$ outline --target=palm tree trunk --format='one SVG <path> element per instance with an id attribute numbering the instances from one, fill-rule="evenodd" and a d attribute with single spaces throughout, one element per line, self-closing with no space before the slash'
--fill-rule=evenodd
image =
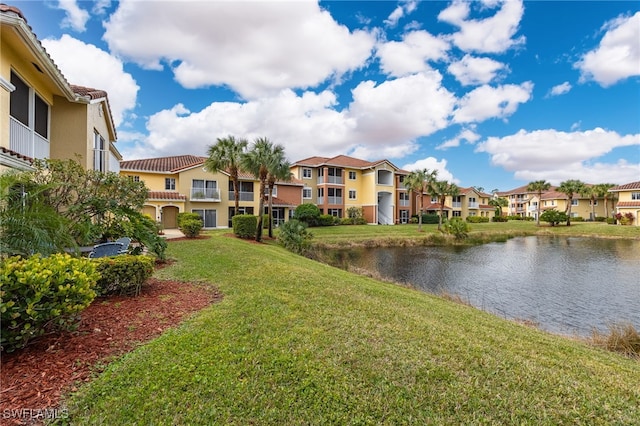
<path id="1" fill-rule="evenodd" d="M 273 186 L 269 184 L 268 193 L 268 222 L 269 220 L 268 227 L 268 232 L 269 238 L 273 238 L 273 220 L 272 216 L 273 206 L 272 200 Z"/>
<path id="2" fill-rule="evenodd" d="M 262 236 L 263 218 L 264 212 L 264 195 L 266 186 L 264 181 L 261 179 L 260 186 L 260 196 L 258 217 L 255 241 L 257 242 L 261 242 Z"/>

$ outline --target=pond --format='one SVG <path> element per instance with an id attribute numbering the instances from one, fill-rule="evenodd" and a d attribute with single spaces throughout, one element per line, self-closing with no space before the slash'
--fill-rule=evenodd
<path id="1" fill-rule="evenodd" d="M 531 321 L 540 328 L 554 333 L 588 335 L 595 328 L 603 332 L 613 323 L 631 322 L 636 328 L 640 328 L 640 241 L 566 237 L 524 237 L 511 239 L 504 243 L 494 243 L 469 247 L 446 246 L 434 247 L 363 248 L 339 250 L 332 254 L 336 266 L 348 264 L 431 293 L 455 295 L 474 306 L 506 318 Z"/>

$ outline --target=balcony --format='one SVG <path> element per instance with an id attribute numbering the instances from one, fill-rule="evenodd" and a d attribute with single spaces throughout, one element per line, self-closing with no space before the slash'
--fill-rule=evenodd
<path id="1" fill-rule="evenodd" d="M 462 202 L 452 202 L 452 208 L 462 208 Z"/>
<path id="2" fill-rule="evenodd" d="M 239 201 L 244 201 L 253 202 L 254 200 L 254 193 L 252 192 L 246 192 L 240 191 L 239 194 Z M 234 191 L 229 191 L 229 201 L 235 201 L 235 195 Z"/>
<path id="3" fill-rule="evenodd" d="M 328 196 L 327 199 L 327 204 L 330 205 L 342 205 L 343 203 L 343 197 Z M 324 197 L 317 197 L 317 201 L 316 204 L 320 205 L 324 205 L 325 203 Z"/>
<path id="4" fill-rule="evenodd" d="M 220 193 L 218 189 L 206 188 L 208 189 L 200 188 L 191 188 L 190 198 L 192 201 L 215 202 L 219 202 L 221 201 L 220 197 Z"/>
<path id="5" fill-rule="evenodd" d="M 469 202 L 468 204 L 468 208 L 474 209 L 478 209 L 479 207 L 479 203 L 475 202 Z"/>
<path id="6" fill-rule="evenodd" d="M 410 201 L 408 200 L 401 200 L 403 199 L 399 200 L 399 206 L 404 207 L 408 206 L 410 205 Z"/>
<path id="7" fill-rule="evenodd" d="M 22 155 L 36 159 L 40 159 L 49 158 L 50 154 L 50 144 L 48 140 L 20 122 L 12 117 L 10 117 L 10 144 L 9 149 Z"/>
<path id="8" fill-rule="evenodd" d="M 325 183 L 324 179 L 324 176 L 319 176 L 316 183 L 321 184 L 326 183 L 333 184 L 343 184 L 343 178 L 340 176 L 333 176 L 329 175 L 331 176 L 327 176 L 327 180 Z"/>

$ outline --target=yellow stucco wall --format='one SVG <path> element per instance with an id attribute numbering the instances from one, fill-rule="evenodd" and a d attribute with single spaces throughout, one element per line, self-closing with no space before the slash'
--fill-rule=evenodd
<path id="1" fill-rule="evenodd" d="M 86 105 L 71 103 L 64 98 L 57 96 L 54 99 L 54 106 L 51 110 L 51 141 L 57 141 L 50 144 L 50 154 L 51 158 L 62 159 L 77 159 L 84 168 L 87 168 L 87 155 L 87 144 L 86 140 L 87 126 L 87 118 Z"/>

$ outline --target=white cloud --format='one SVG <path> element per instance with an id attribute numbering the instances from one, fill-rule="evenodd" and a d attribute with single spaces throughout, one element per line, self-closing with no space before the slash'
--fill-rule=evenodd
<path id="1" fill-rule="evenodd" d="M 174 155 L 186 152 L 203 155 L 207 146 L 220 137 L 230 134 L 251 139 L 262 135 L 285 146 L 288 157 L 293 160 L 315 155 L 329 156 L 348 153 L 365 159 L 400 158 L 415 151 L 417 147 L 415 140 L 421 136 L 430 134 L 447 126 L 455 100 L 454 96 L 441 86 L 441 76 L 434 72 L 388 81 L 377 86 L 372 82 L 363 82 L 353 90 L 353 101 L 348 109 L 338 111 L 336 94 L 328 90 L 320 93 L 306 92 L 299 96 L 290 90 L 283 90 L 278 95 L 245 102 L 214 102 L 202 111 L 192 112 L 180 104 L 171 109 L 160 111 L 149 118 L 147 125 L 149 137 L 139 142 L 131 149 L 121 149 L 126 158 Z"/>
<path id="2" fill-rule="evenodd" d="M 564 82 L 561 84 L 557 85 L 553 87 L 552 88 L 549 93 L 549 96 L 555 96 L 562 95 L 567 93 L 572 89 L 572 85 L 568 82 Z"/>
<path id="3" fill-rule="evenodd" d="M 441 144 L 436 147 L 437 150 L 445 150 L 454 147 L 458 147 L 462 141 L 466 141 L 467 143 L 472 144 L 476 142 L 480 139 L 480 135 L 470 128 L 466 128 L 468 129 L 463 129 L 460 133 L 453 138 L 448 140 Z"/>
<path id="4" fill-rule="evenodd" d="M 93 45 L 87 44 L 68 35 L 64 35 L 59 39 L 45 39 L 41 42 L 68 81 L 72 84 L 103 90 L 107 92 L 115 125 L 119 126 L 123 121 L 127 112 L 135 107 L 137 94 L 139 87 L 131 75 L 125 72 L 121 61 L 115 57 Z"/>
<path id="5" fill-rule="evenodd" d="M 519 28 L 520 21 L 523 15 L 524 8 L 521 0 L 508 1 L 502 2 L 486 1 L 481 5 L 486 8 L 501 7 L 492 17 L 479 20 L 469 19 L 470 8 L 467 2 L 455 0 L 452 5 L 440 12 L 438 19 L 443 22 L 447 22 L 460 28 L 458 32 L 450 36 L 454 44 L 464 51 L 484 53 L 501 53 L 513 47 L 524 43 L 524 36 L 514 37 Z"/>
<path id="6" fill-rule="evenodd" d="M 533 82 L 525 82 L 519 85 L 505 85 L 497 87 L 493 87 L 485 85 L 479 87 L 468 93 L 458 101 L 456 110 L 454 112 L 453 122 L 460 123 L 480 122 L 490 118 L 505 118 L 514 113 L 520 104 L 526 102 L 531 99 L 531 95 L 533 88 Z"/>
<path id="7" fill-rule="evenodd" d="M 401 2 L 394 10 L 384 22 L 387 26 L 391 27 L 395 27 L 400 19 L 404 16 L 409 14 L 413 12 L 417 7 L 418 0 L 406 0 Z"/>
<path id="8" fill-rule="evenodd" d="M 387 81 L 377 85 L 372 81 L 363 81 L 352 91 L 353 101 L 349 107 L 349 115 L 357 124 L 352 136 L 357 144 L 373 147 L 380 147 L 391 145 L 405 144 L 420 136 L 428 135 L 446 127 L 455 102 L 455 96 L 441 85 L 442 76 L 437 72 L 431 71 L 426 73 L 422 73 Z"/>
<path id="9" fill-rule="evenodd" d="M 454 178 L 453 174 L 446 168 L 447 164 L 447 160 L 445 159 L 438 160 L 434 157 L 426 157 L 428 158 L 421 159 L 413 163 L 407 164 L 401 167 L 403 170 L 412 171 L 417 170 L 421 170 L 425 168 L 429 170 L 437 170 L 437 180 L 445 180 L 454 183 L 458 184 L 460 183 L 459 179 Z"/>
<path id="10" fill-rule="evenodd" d="M 636 181 L 639 175 L 640 164 L 631 164 L 625 158 L 615 163 L 594 162 L 595 160 L 617 148 L 640 145 L 640 134 L 622 136 L 615 132 L 596 128 L 588 131 L 567 133 L 551 129 L 532 131 L 521 130 L 515 134 L 499 138 L 491 137 L 478 145 L 476 151 L 490 153 L 492 164 L 514 172 L 515 178 L 529 181 L 544 179 L 555 185 L 566 179 L 579 179 L 588 183 L 611 182 L 622 183 Z"/>
<path id="11" fill-rule="evenodd" d="M 403 36 L 403 42 L 393 41 L 380 44 L 377 50 L 377 55 L 380 59 L 380 65 L 383 72 L 395 76 L 401 76 L 429 70 L 430 68 L 426 61 L 436 61 L 446 58 L 449 47 L 449 43 L 425 31 L 413 31 Z"/>
<path id="12" fill-rule="evenodd" d="M 495 79 L 500 71 L 507 70 L 506 65 L 502 63 L 489 58 L 474 57 L 468 54 L 459 61 L 453 62 L 448 68 L 448 72 L 455 76 L 460 83 L 465 86 L 470 85 L 478 85 L 490 83 Z"/>
<path id="13" fill-rule="evenodd" d="M 574 67 L 579 69 L 581 73 L 580 81 L 584 82 L 593 80 L 602 86 L 607 87 L 627 78 L 640 75 L 640 12 L 636 12 L 632 17 L 619 17 L 606 23 L 603 27 L 606 31 L 598 47 L 582 56 L 581 60 L 574 64 Z"/>
<path id="14" fill-rule="evenodd" d="M 94 0 L 94 3 L 92 8 L 92 12 L 98 15 L 101 15 L 105 13 L 106 9 L 108 9 L 111 5 L 111 0 Z"/>
<path id="15" fill-rule="evenodd" d="M 155 2 L 151 8 L 147 2 L 124 0 L 105 25 L 106 31 L 104 37 L 113 52 L 146 68 L 159 70 L 170 64 L 178 83 L 187 88 L 205 87 L 211 85 L 227 85 L 246 99 L 256 99 L 261 96 L 277 94 L 283 88 L 308 88 L 362 67 L 370 56 L 375 43 L 375 34 L 363 31 L 350 32 L 348 28 L 339 24 L 314 1 L 282 2 L 199 2 L 197 7 L 186 7 L 184 2 Z"/>
<path id="16" fill-rule="evenodd" d="M 316 94 L 308 91 L 299 96 L 289 90 L 284 90 L 276 96 L 244 103 L 234 102 L 215 102 L 200 111 L 192 112 L 180 104 L 152 115 L 147 122 L 148 137 L 122 153 L 128 158 L 152 157 L 185 154 L 204 155 L 208 146 L 215 143 L 216 138 L 226 136 L 230 134 L 251 140 L 257 137 L 263 136 L 284 146 L 289 159 L 296 160 L 314 155 L 341 155 L 353 145 L 350 134 L 355 124 L 345 113 L 334 110 L 336 95 L 329 91 Z"/>
<path id="17" fill-rule="evenodd" d="M 70 28 L 77 32 L 81 32 L 85 31 L 86 22 L 89 20 L 90 16 L 86 10 L 80 8 L 75 0 L 59 0 L 58 7 L 66 12 L 66 16 L 62 23 L 63 28 Z"/>

